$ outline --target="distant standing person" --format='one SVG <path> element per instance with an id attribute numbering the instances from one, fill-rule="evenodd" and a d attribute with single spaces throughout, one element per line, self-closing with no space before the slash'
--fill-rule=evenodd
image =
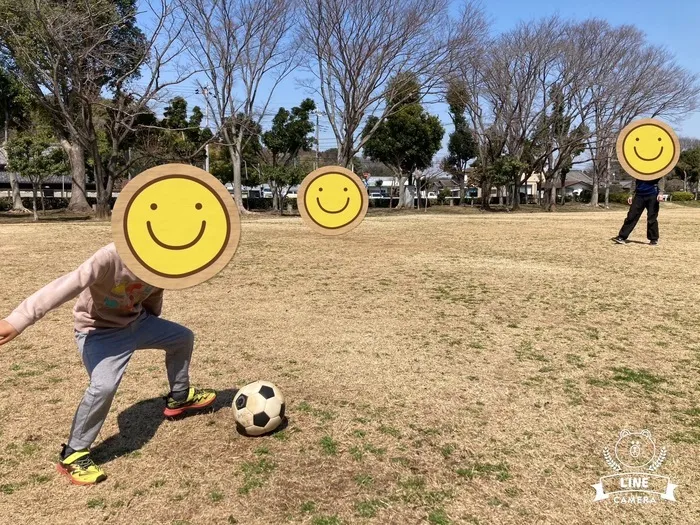
<path id="1" fill-rule="evenodd" d="M 632 232 L 637 224 L 645 208 L 647 212 L 647 237 L 651 245 L 657 245 L 659 238 L 659 228 L 658 224 L 659 202 L 663 200 L 663 189 L 659 187 L 659 181 L 663 182 L 662 178 L 650 181 L 634 180 L 634 189 L 633 196 L 629 196 L 628 203 L 631 207 L 617 237 L 613 241 L 619 244 L 626 244 L 629 236 Z"/>
<path id="2" fill-rule="evenodd" d="M 628 203 L 631 207 L 620 231 L 613 241 L 619 244 L 626 244 L 644 209 L 647 209 L 647 237 L 651 245 L 657 245 L 659 238 L 658 215 L 660 203 L 663 198 L 663 177 L 673 170 L 680 157 L 680 143 L 676 134 L 666 123 L 656 119 L 646 119 L 631 121 L 620 132 L 616 145 L 616 155 L 622 169 L 635 179 L 634 197 L 628 198 Z M 658 188 L 661 180 L 662 187 Z"/>

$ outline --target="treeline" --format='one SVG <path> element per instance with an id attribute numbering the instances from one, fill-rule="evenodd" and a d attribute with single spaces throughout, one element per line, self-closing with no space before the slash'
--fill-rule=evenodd
<path id="1" fill-rule="evenodd" d="M 280 192 L 313 167 L 314 118 L 322 113 L 336 140 L 336 163 L 353 168 L 361 156 L 383 163 L 402 182 L 431 165 L 445 133 L 439 119 L 425 110 L 428 102 L 446 101 L 454 127 L 442 165 L 463 187 L 476 182 L 487 196 L 493 186 L 506 186 L 514 196 L 531 173 L 541 173 L 551 189 L 544 203 L 549 208 L 554 205 L 555 183 L 580 162 L 590 162 L 594 184 L 592 202 L 598 202 L 599 187 L 609 188 L 617 133 L 630 120 L 647 115 L 677 122 L 697 107 L 700 90 L 697 76 L 682 68 L 667 49 L 650 44 L 640 30 L 630 25 L 613 26 L 600 18 L 573 22 L 554 17 L 523 22 L 503 34 L 494 34 L 481 7 L 468 1 L 455 6 L 446 0 L 95 0 L 0 0 L 0 63 L 3 69 L 0 92 L 6 140 L 14 129 L 25 145 L 10 148 L 10 162 L 27 161 L 21 168 L 26 174 L 43 171 L 31 164 L 38 150 L 62 151 L 76 189 L 84 188 L 87 176 L 96 182 L 98 216 L 106 217 L 115 181 L 152 164 L 176 161 L 203 164 L 209 150 L 210 171 L 233 183 L 236 201 L 244 213 L 241 186 L 249 179 L 268 181 Z M 275 110 L 268 105 L 278 84 L 293 73 L 300 85 L 299 106 L 277 110 L 269 130 L 262 130 L 262 118 Z M 172 97 L 180 85 L 196 84 L 206 103 L 189 111 L 184 100 Z M 87 209 L 85 191 L 72 191 L 71 209 Z M 683 159 L 688 184 L 697 172 L 692 155 Z M 168 103 L 163 119 L 155 116 Z M 31 137 L 41 137 L 41 143 L 31 145 Z M 414 200 L 400 194 L 400 204 Z"/>

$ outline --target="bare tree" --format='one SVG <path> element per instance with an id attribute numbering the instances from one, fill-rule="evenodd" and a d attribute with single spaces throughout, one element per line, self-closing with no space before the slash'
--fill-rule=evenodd
<path id="1" fill-rule="evenodd" d="M 560 171 L 575 144 L 569 144 L 569 129 L 577 118 L 574 104 L 567 103 L 581 67 L 563 60 L 566 24 L 555 16 L 533 23 L 521 23 L 514 29 L 495 38 L 476 56 L 463 55 L 453 73 L 453 80 L 462 83 L 468 115 L 477 141 L 479 152 L 477 166 L 482 188 L 482 207 L 489 209 L 489 198 L 494 179 L 498 175 L 501 182 L 505 183 L 502 172 L 507 173 L 508 184 L 512 189 L 512 206 L 518 208 L 520 188 L 533 173 L 545 170 L 545 180 L 553 179 Z M 556 104 L 557 122 L 553 118 Z"/>
<path id="2" fill-rule="evenodd" d="M 679 139 L 681 150 L 684 151 L 690 149 L 700 148 L 700 138 L 680 136 Z"/>
<path id="3" fill-rule="evenodd" d="M 139 118 L 152 112 L 148 105 L 160 102 L 168 87 L 182 82 L 192 75 L 177 60 L 182 54 L 182 44 L 178 44 L 181 27 L 174 15 L 174 4 L 169 0 L 147 0 L 141 3 L 149 13 L 154 26 L 146 29 L 146 34 L 135 28 L 135 11 L 120 12 L 113 1 L 105 0 L 71 0 L 67 3 L 61 0 L 33 0 L 15 7 L 16 18 L 7 18 L 1 23 L 3 43 L 20 71 L 20 79 L 43 109 L 56 119 L 60 119 L 68 132 L 93 160 L 97 199 L 97 217 L 104 218 L 109 215 L 109 204 L 115 180 L 124 174 L 130 165 L 122 145 L 139 127 Z M 107 147 L 100 145 L 100 136 L 106 137 Z M 168 82 L 163 80 L 166 72 L 170 73 Z"/>
<path id="4" fill-rule="evenodd" d="M 241 159 L 245 143 L 257 130 L 276 87 L 296 65 L 296 48 L 291 33 L 296 17 L 295 5 L 291 0 L 179 0 L 187 30 L 184 35 L 191 56 L 201 68 L 206 79 L 206 86 L 200 81 L 200 90 L 208 89 L 211 96 L 206 99 L 219 136 L 228 149 L 233 167 L 234 196 L 240 210 L 244 213 L 241 188 Z M 269 80 L 264 95 L 260 96 L 262 80 Z"/>
<path id="5" fill-rule="evenodd" d="M 587 64 L 588 79 L 577 95 L 578 105 L 590 107 L 586 120 L 593 133 L 587 142 L 587 147 L 592 163 L 593 185 L 592 206 L 598 205 L 600 183 L 606 184 L 606 207 L 610 184 L 610 163 L 614 156 L 615 144 L 619 130 L 632 120 L 639 117 L 662 117 L 675 122 L 697 107 L 700 90 L 697 77 L 679 66 L 670 52 L 660 47 L 650 45 L 642 32 L 632 26 L 613 27 L 605 20 L 591 19 L 571 27 L 569 39 L 580 62 Z"/>
<path id="6" fill-rule="evenodd" d="M 379 125 L 403 103 L 401 82 L 397 82 L 390 88 L 396 92 L 387 93 L 388 79 L 401 77 L 401 73 L 412 72 L 419 81 L 422 97 L 434 92 L 441 84 L 458 48 L 465 50 L 472 48 L 484 37 L 486 26 L 482 12 L 473 4 L 467 3 L 463 10 L 463 20 L 470 19 L 470 25 L 464 24 L 460 33 L 448 17 L 448 2 L 444 0 L 408 0 L 400 2 L 393 0 L 301 0 L 303 13 L 300 29 L 302 48 L 307 58 L 306 67 L 313 78 L 303 83 L 307 88 L 320 95 L 338 146 L 338 164 L 352 168 L 352 160 Z M 368 115 L 378 116 L 375 128 L 363 134 L 361 126 Z"/>

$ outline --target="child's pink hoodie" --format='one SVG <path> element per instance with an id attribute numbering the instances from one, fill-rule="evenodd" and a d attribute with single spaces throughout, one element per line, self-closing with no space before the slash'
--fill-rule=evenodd
<path id="1" fill-rule="evenodd" d="M 43 317 L 49 311 L 78 296 L 78 300 L 74 308 L 74 326 L 77 331 L 84 332 L 99 328 L 122 328 L 136 320 L 144 308 L 153 315 L 160 315 L 162 306 L 163 290 L 146 284 L 128 270 L 117 253 L 115 245 L 112 243 L 99 250 L 75 270 L 55 280 L 26 299 L 5 319 L 20 333 Z"/>

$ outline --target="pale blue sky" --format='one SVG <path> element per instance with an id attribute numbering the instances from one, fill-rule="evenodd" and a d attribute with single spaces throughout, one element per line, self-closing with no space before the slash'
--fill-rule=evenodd
<path id="1" fill-rule="evenodd" d="M 667 0 L 663 1 L 641 0 L 593 0 L 566 2 L 547 0 L 531 0 L 527 3 L 520 0 L 509 0 L 491 1 L 485 0 L 487 14 L 492 20 L 492 32 L 496 34 L 510 29 L 520 20 L 526 21 L 557 14 L 566 19 L 581 19 L 597 17 L 606 19 L 614 25 L 633 24 L 646 33 L 650 42 L 667 47 L 676 56 L 679 63 L 692 72 L 700 73 L 700 2 L 691 0 Z M 306 76 L 302 70 L 289 76 L 275 91 L 269 109 L 272 114 L 281 106 L 288 108 L 298 103 L 308 95 L 298 86 L 297 79 Z M 700 112 L 696 112 L 676 127 L 678 135 L 700 137 Z M 328 125 L 321 120 L 321 149 L 335 147 L 335 140 Z M 439 114 L 446 129 L 444 144 L 452 127 L 444 107 L 440 105 L 430 106 L 430 111 Z M 192 85 L 182 87 L 181 94 L 186 97 L 191 107 L 196 104 L 203 105 L 203 99 L 194 93 Z M 263 121 L 264 125 L 270 121 L 270 116 Z M 444 149 L 438 155 L 445 155 Z"/>

